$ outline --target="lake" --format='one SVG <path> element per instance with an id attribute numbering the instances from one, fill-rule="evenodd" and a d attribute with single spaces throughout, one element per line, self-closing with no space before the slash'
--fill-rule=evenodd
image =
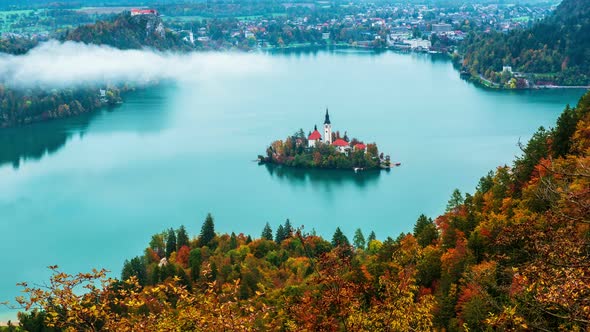
<path id="1" fill-rule="evenodd" d="M 87 271 L 93 268 L 109 268 L 118 277 L 124 260 L 141 254 L 154 233 L 184 224 L 192 236 L 197 234 L 207 213 L 213 213 L 217 232 L 246 233 L 258 238 L 267 221 L 274 229 L 288 218 L 293 224 L 330 238 L 338 225 L 350 239 L 359 226 L 367 236 L 372 229 L 380 240 L 410 231 L 421 212 L 434 218 L 443 211 L 454 187 L 472 193 L 480 177 L 499 165 L 510 164 L 519 151 L 517 142 L 526 142 L 539 126 L 551 127 L 567 103 L 575 105 L 583 90 L 524 91 L 514 92 L 484 90 L 460 79 L 448 60 L 415 54 L 373 53 L 344 50 L 255 56 L 267 65 L 267 70 L 201 81 L 169 83 L 129 94 L 122 106 L 83 116 L 0 131 L 0 207 L 2 270 L 0 277 L 0 301 L 13 299 L 21 290 L 14 285 L 19 281 L 42 282 L 49 274 L 46 267 L 55 263 L 67 272 Z M 302 127 L 306 133 L 323 123 L 325 108 L 329 107 L 333 130 L 347 131 L 349 137 L 377 143 L 381 150 L 403 165 L 388 172 L 310 171 L 262 166 L 253 161 L 274 139 L 283 139 Z M 14 312 L 0 308 L 0 321 L 15 317 Z"/>

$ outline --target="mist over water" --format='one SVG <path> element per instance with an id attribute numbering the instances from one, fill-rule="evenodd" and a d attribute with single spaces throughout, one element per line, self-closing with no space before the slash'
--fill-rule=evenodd
<path id="1" fill-rule="evenodd" d="M 251 54 L 239 53 L 190 53 L 182 54 L 163 52 L 148 49 L 140 50 L 122 50 L 111 47 L 72 42 L 61 42 L 53 40 L 42 44 L 23 55 L 0 55 L 0 81 L 15 87 L 26 88 L 39 86 L 49 88 L 70 87 L 84 84 L 127 83 L 140 85 L 162 80 L 193 82 L 222 78 L 237 78 L 246 75 L 263 74 L 270 71 L 270 62 L 267 58 Z M 273 71 L 280 70 L 275 65 Z"/>

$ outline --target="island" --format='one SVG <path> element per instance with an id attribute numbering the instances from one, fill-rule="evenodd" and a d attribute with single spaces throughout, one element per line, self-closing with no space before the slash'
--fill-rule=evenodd
<path id="1" fill-rule="evenodd" d="M 381 169 L 389 170 L 393 166 L 399 166 L 401 163 L 392 163 L 389 156 L 379 152 L 378 148 L 376 143 L 365 143 L 355 138 L 349 139 L 347 131 L 341 136 L 339 131 L 333 132 L 328 109 L 326 109 L 323 131 L 323 137 L 315 125 L 313 131 L 306 135 L 302 129 L 283 140 L 274 141 L 266 150 L 266 156 L 259 155 L 257 161 L 264 163 L 275 164 L 301 168 L 336 169 L 351 169 L 356 172 L 364 170 Z"/>

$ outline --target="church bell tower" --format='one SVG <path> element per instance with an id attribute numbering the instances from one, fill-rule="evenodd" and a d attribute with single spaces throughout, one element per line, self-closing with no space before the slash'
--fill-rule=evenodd
<path id="1" fill-rule="evenodd" d="M 330 121 L 328 112 L 328 108 L 326 108 L 326 111 L 324 125 L 324 142 L 327 144 L 332 144 L 332 136 L 331 123 Z"/>

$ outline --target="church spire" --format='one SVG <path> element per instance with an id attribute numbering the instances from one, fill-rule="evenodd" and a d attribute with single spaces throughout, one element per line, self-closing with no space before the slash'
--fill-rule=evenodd
<path id="1" fill-rule="evenodd" d="M 328 110 L 328 108 L 326 108 L 326 112 L 324 125 L 325 124 L 331 124 L 329 117 Z"/>

